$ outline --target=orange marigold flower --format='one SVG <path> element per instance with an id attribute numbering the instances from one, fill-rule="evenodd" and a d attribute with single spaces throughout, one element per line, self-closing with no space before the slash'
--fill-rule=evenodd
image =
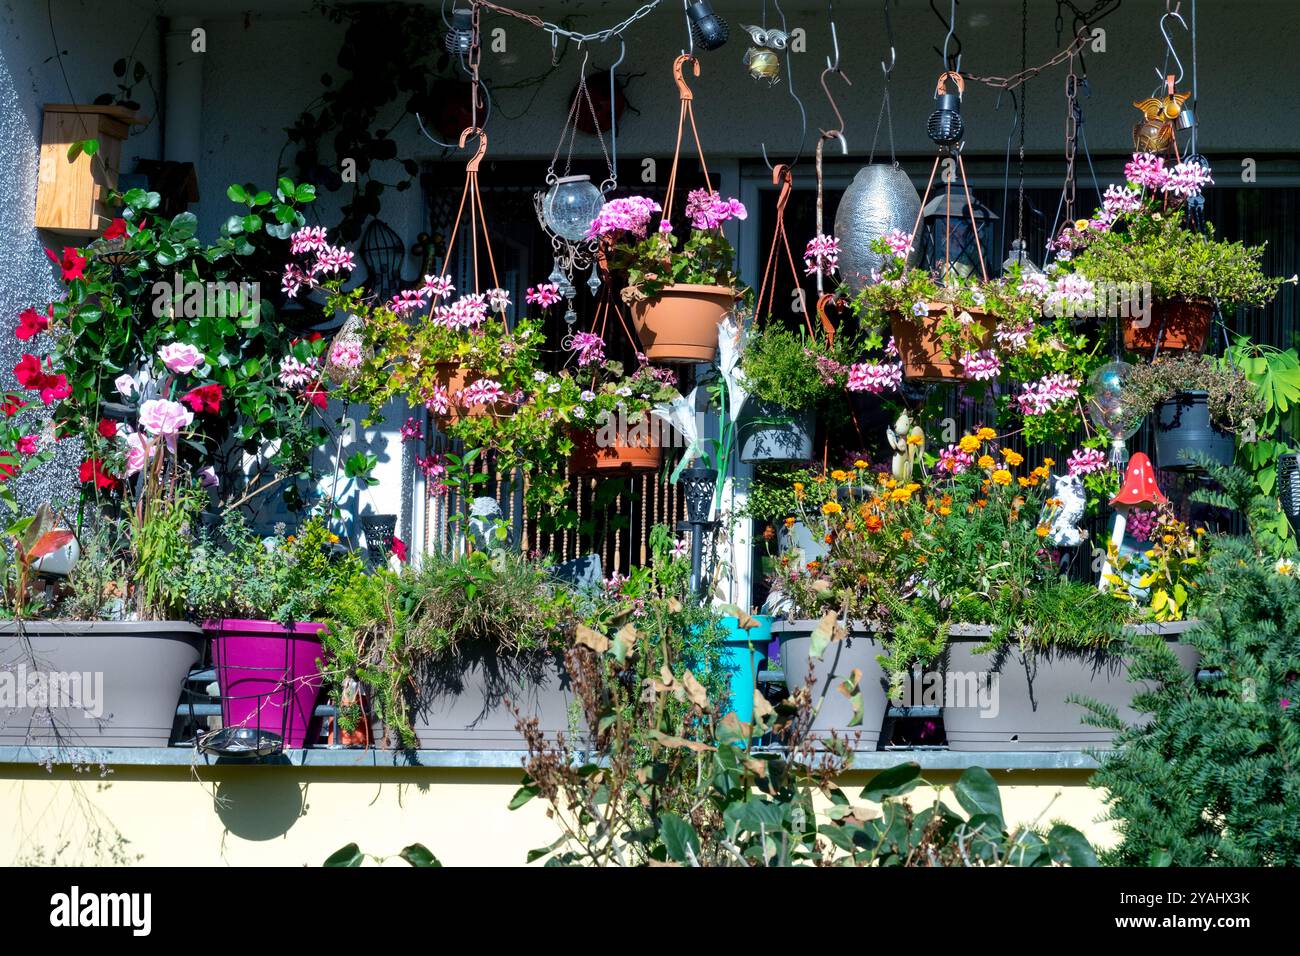
<path id="1" fill-rule="evenodd" d="M 851 476 L 845 471 L 837 469 L 831 472 L 831 478 L 839 482 L 847 481 Z"/>
<path id="2" fill-rule="evenodd" d="M 988 503 L 987 499 L 980 498 L 976 502 L 977 507 L 982 509 L 986 507 Z"/>
<path id="3" fill-rule="evenodd" d="M 859 470 L 863 470 L 867 468 L 868 464 L 865 460 L 857 459 L 854 463 L 854 467 Z"/>
<path id="4" fill-rule="evenodd" d="M 1048 458 L 1044 458 L 1043 462 L 1045 467 L 1050 467 L 1055 464 L 1055 460 L 1049 457 Z"/>
<path id="5" fill-rule="evenodd" d="M 945 517 L 951 515 L 952 511 L 950 507 L 946 506 L 942 506 L 937 510 L 940 515 Z"/>
<path id="6" fill-rule="evenodd" d="M 1016 467 L 1023 463 L 1024 459 L 1023 455 L 1011 449 L 1003 449 L 1002 454 L 1007 464 L 1013 467 Z"/>
<path id="7" fill-rule="evenodd" d="M 985 454 L 978 459 L 977 463 L 980 468 L 986 470 L 992 470 L 996 465 L 995 460 L 989 455 Z"/>
<path id="8" fill-rule="evenodd" d="M 981 427 L 976 433 L 976 437 L 985 441 L 990 441 L 996 438 L 997 435 L 994 429 L 987 427 Z"/>
<path id="9" fill-rule="evenodd" d="M 1032 484 L 1036 484 L 1036 482 L 1031 482 L 1031 480 L 1023 476 L 1017 478 L 1018 485 L 1023 488 L 1031 486 Z"/>
<path id="10" fill-rule="evenodd" d="M 912 540 L 913 536 L 913 532 L 909 529 L 904 529 L 901 533 L 901 537 L 903 541 L 908 541 Z"/>
<path id="11" fill-rule="evenodd" d="M 1036 535 L 1040 538 L 1046 537 L 1050 531 L 1049 525 L 1043 524 L 1039 524 L 1036 529 Z"/>
<path id="12" fill-rule="evenodd" d="M 876 533 L 882 530 L 884 524 L 881 518 L 876 515 L 870 515 L 865 520 L 864 524 L 868 533 Z"/>
<path id="13" fill-rule="evenodd" d="M 921 446 L 925 440 L 923 435 L 909 435 L 907 439 L 907 445 Z"/>
<path id="14" fill-rule="evenodd" d="M 784 522 L 787 528 L 791 527 L 796 523 L 796 518 L 792 516 L 789 516 L 784 519 Z"/>

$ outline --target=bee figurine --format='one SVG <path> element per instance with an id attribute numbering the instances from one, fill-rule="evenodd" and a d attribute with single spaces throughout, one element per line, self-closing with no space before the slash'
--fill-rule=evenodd
<path id="1" fill-rule="evenodd" d="M 746 51 L 743 58 L 743 63 L 753 79 L 767 80 L 770 85 L 775 85 L 780 80 L 780 61 L 778 53 L 787 47 L 790 35 L 779 29 L 766 30 L 756 25 L 741 24 L 742 29 L 749 33 L 753 43 Z"/>
<path id="2" fill-rule="evenodd" d="M 1169 93 L 1162 97 L 1152 97 L 1132 104 L 1143 113 L 1143 118 L 1133 127 L 1133 140 L 1135 149 L 1140 152 L 1165 153 L 1174 145 L 1175 133 L 1175 124 L 1181 112 L 1184 102 L 1190 97 L 1190 93 L 1175 93 L 1170 83 Z"/>

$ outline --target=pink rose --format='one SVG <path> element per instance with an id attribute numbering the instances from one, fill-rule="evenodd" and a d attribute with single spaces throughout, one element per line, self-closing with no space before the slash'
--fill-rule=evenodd
<path id="1" fill-rule="evenodd" d="M 151 445 L 142 433 L 133 431 L 126 436 L 126 462 L 125 475 L 129 477 L 138 473 L 146 466 L 152 450 Z"/>
<path id="2" fill-rule="evenodd" d="M 139 422 L 142 428 L 152 436 L 163 436 L 169 450 L 175 453 L 177 436 L 194 421 L 194 413 L 180 403 L 157 399 L 143 402 L 139 411 Z"/>
<path id="3" fill-rule="evenodd" d="M 185 343 L 172 342 L 159 349 L 158 356 L 169 370 L 176 374 L 187 374 L 204 365 L 204 355 L 193 346 Z"/>

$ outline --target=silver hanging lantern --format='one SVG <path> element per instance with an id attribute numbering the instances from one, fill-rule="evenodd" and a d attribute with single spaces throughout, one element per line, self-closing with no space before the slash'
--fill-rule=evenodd
<path id="1" fill-rule="evenodd" d="M 1007 258 L 1001 267 L 1004 275 L 1017 265 L 1019 265 L 1021 277 L 1036 274 L 1043 274 L 1043 270 L 1038 267 L 1030 258 L 1025 247 L 1025 240 L 1018 238 L 1012 241 L 1010 251 Z"/>
<path id="2" fill-rule="evenodd" d="M 856 292 L 872 282 L 871 275 L 882 267 L 883 257 L 870 248 L 872 243 L 895 229 L 905 232 L 914 229 L 920 209 L 920 196 L 909 176 L 897 165 L 873 164 L 860 169 L 842 197 L 835 216 L 834 233 L 840 244 L 840 273 L 846 283 Z M 914 238 L 909 263 L 916 260 L 918 245 Z"/>

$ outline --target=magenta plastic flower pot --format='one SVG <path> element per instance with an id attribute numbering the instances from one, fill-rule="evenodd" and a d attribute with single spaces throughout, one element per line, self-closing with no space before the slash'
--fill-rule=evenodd
<path id="1" fill-rule="evenodd" d="M 324 625 L 302 622 L 294 624 L 291 629 L 270 620 L 225 619 L 204 622 L 204 629 L 211 637 L 221 701 L 223 726 L 238 727 L 279 735 L 286 749 L 304 748 L 316 724 L 313 717 L 324 681 L 317 660 L 323 655 L 319 634 Z"/>

